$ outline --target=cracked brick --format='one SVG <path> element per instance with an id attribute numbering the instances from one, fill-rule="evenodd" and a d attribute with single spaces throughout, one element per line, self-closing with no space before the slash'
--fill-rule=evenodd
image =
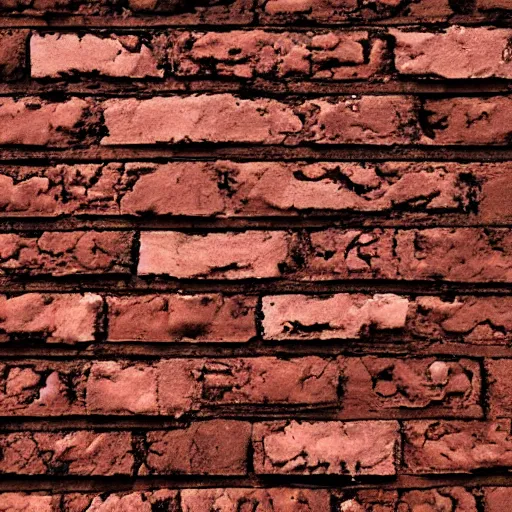
<path id="1" fill-rule="evenodd" d="M 0 274 L 43 275 L 63 276 L 77 274 L 126 274 L 130 272 L 131 261 L 131 249 L 133 241 L 133 233 L 127 232 L 85 231 L 65 232 L 48 232 L 33 236 L 18 234 L 0 234 Z"/>
<path id="2" fill-rule="evenodd" d="M 506 468 L 512 466 L 512 439 L 510 433 L 510 419 L 505 419 L 486 422 L 473 421 L 469 422 L 440 420 L 436 421 L 428 420 L 405 422 L 404 456 L 405 472 L 415 474 L 469 473 L 486 468 Z"/>
<path id="3" fill-rule="evenodd" d="M 392 421 L 352 422 L 315 422 L 275 421 L 277 422 L 257 423 L 253 426 L 254 467 L 257 474 L 297 474 L 306 475 L 331 474 L 355 476 L 382 476 L 395 474 L 395 452 L 399 443 L 398 423 Z"/>

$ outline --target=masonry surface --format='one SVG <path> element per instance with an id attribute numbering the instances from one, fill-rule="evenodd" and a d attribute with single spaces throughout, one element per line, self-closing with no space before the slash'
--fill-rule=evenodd
<path id="1" fill-rule="evenodd" d="M 0 0 L 0 512 L 510 512 L 512 504 L 512 0 Z"/>

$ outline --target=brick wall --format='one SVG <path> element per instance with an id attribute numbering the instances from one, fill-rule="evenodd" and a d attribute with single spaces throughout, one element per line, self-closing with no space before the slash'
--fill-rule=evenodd
<path id="1" fill-rule="evenodd" d="M 512 145 L 512 1 L 505 0 L 0 0 L 0 512 L 508 512 L 512 501 Z"/>

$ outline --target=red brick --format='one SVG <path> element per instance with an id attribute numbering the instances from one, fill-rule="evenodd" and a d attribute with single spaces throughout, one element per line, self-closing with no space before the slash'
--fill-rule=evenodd
<path id="1" fill-rule="evenodd" d="M 272 406 L 311 407 L 336 406 L 338 402 L 338 381 L 341 376 L 339 368 L 335 361 L 314 356 L 286 360 L 272 357 L 205 359 L 173 359 L 163 360 L 158 364 L 159 380 L 158 390 L 161 413 L 179 415 L 185 412 L 206 408 L 214 409 L 232 405 L 240 413 L 242 407 L 265 407 Z"/>
<path id="2" fill-rule="evenodd" d="M 80 124 L 83 124 L 89 107 L 88 102 L 82 99 L 74 98 L 58 103 L 53 103 L 36 98 L 25 98 L 17 100 L 5 97 L 0 99 L 0 123 L 3 127 L 0 134 L 0 145 L 27 145 L 57 147 L 65 147 L 78 141 L 80 136 Z"/>
<path id="3" fill-rule="evenodd" d="M 129 364 L 112 361 L 102 361 L 93 363 L 87 382 L 87 409 L 89 414 L 113 415 L 130 413 L 135 414 L 154 414 L 158 413 L 157 377 L 155 369 L 151 365 L 139 364 Z"/>
<path id="4" fill-rule="evenodd" d="M 33 34 L 30 39 L 30 54 L 31 76 L 35 78 L 57 78 L 63 75 L 86 74 L 92 73 L 112 77 L 128 77 L 133 78 L 156 77 L 163 77 L 164 72 L 158 57 L 147 44 L 138 37 L 133 35 L 102 37 L 92 34 L 86 34 L 82 36 L 75 34 Z"/>
<path id="5" fill-rule="evenodd" d="M 336 491 L 332 494 L 335 494 L 334 510 L 341 512 L 364 512 L 368 511 L 377 512 L 402 512 L 401 510 L 397 510 L 398 493 L 396 490 L 374 489 L 363 489 L 361 490 L 343 490 L 342 492 Z M 403 512 L 410 512 L 406 508 Z"/>
<path id="6" fill-rule="evenodd" d="M 162 294 L 136 296 L 108 297 L 109 319 L 108 340 L 113 342 L 130 341 L 159 342 L 202 341 L 237 342 L 247 341 L 256 335 L 255 316 L 256 297 L 224 296 L 219 294 L 183 295 L 172 295 Z"/>
<path id="7" fill-rule="evenodd" d="M 94 341 L 99 314 L 102 308 L 103 302 L 100 296 L 90 293 L 80 294 L 42 294 L 32 293 L 12 297 L 0 296 L 0 341 L 14 340 L 18 338 L 38 338 L 50 343 L 69 343 Z M 69 318 L 73 318 L 73 322 L 69 322 Z"/>
<path id="8" fill-rule="evenodd" d="M 425 100 L 424 105 L 425 118 L 424 127 L 425 135 L 423 139 L 423 143 L 441 145 L 508 145 L 510 141 L 512 131 L 507 123 L 512 111 L 512 99 L 507 96 L 492 96 L 485 98 L 473 98 L 475 97 Z"/>
<path id="9" fill-rule="evenodd" d="M 395 453 L 399 443 L 398 422 L 371 421 L 363 422 L 315 422 L 275 421 L 277 422 L 257 423 L 253 426 L 254 467 L 257 474 L 332 474 L 358 476 L 383 476 L 396 474 Z"/>
<path id="10" fill-rule="evenodd" d="M 163 512 L 181 512 L 179 505 L 179 496 L 178 491 L 163 489 L 157 490 L 120 493 L 83 494 L 75 493 L 62 495 L 62 503 L 59 512 L 125 512 L 150 512 L 159 510 Z"/>
<path id="11" fill-rule="evenodd" d="M 163 274 L 178 278 L 222 279 L 269 278 L 279 276 L 293 266 L 291 255 L 294 237 L 283 231 L 249 231 L 234 233 L 211 233 L 204 235 L 191 235 L 179 232 L 150 231 L 141 233 L 140 242 L 140 253 L 138 271 L 138 275 Z"/>
<path id="12" fill-rule="evenodd" d="M 512 498 L 512 488 L 508 487 L 490 487 L 483 489 L 484 497 L 483 499 L 486 512 L 501 512 L 507 509 L 510 505 Z"/>
<path id="13" fill-rule="evenodd" d="M 244 31 L 239 30 L 227 32 L 186 32 L 180 35 L 173 52 L 173 64 L 178 76 L 233 76 L 247 79 L 261 76 L 265 76 L 273 79 L 291 77 L 318 79 L 344 79 L 368 77 L 378 73 L 383 63 L 385 45 L 380 39 L 370 43 L 368 31 L 353 32 L 327 31 L 309 33 L 272 32 L 260 30 Z M 372 49 L 372 55 L 366 60 L 364 47 L 367 43 Z"/>
<path id="14" fill-rule="evenodd" d="M 134 461 L 131 451 L 131 434 L 127 432 L 110 432 L 75 431 L 71 432 L 24 432 L 4 434 L 0 434 L 0 449 L 3 455 L 0 461 L 0 473 L 5 474 L 30 475 L 58 475 L 99 476 L 130 475 Z"/>
<path id="15" fill-rule="evenodd" d="M 435 357 L 412 359 L 385 358 L 369 356 L 358 358 L 339 358 L 342 381 L 341 401 L 345 416 L 379 418 L 394 413 L 402 417 L 409 411 L 416 417 L 425 416 L 480 417 L 482 413 L 480 405 L 482 384 L 478 362 L 466 359 L 455 361 L 443 361 Z"/>
<path id="16" fill-rule="evenodd" d="M 194 423 L 185 428 L 165 431 L 151 431 L 146 434 L 146 441 L 148 450 L 145 465 L 139 469 L 139 475 L 151 474 L 156 475 L 179 474 L 216 475 L 247 475 L 247 455 L 251 432 L 251 425 L 247 422 L 224 420 L 213 420 Z"/>
<path id="17" fill-rule="evenodd" d="M 503 10 L 508 11 L 512 10 L 512 7 L 509 0 L 476 0 L 476 4 L 478 9 L 482 11 L 491 10 Z"/>
<path id="18" fill-rule="evenodd" d="M 85 362 L 66 362 L 25 360 L 21 363 L 17 362 L 10 362 L 0 363 L 0 416 L 39 416 L 84 415 L 86 411 L 85 404 L 85 395 L 87 376 L 91 364 Z"/>
<path id="19" fill-rule="evenodd" d="M 101 140 L 102 145 L 128 145 L 166 143 L 201 142 L 233 142 L 275 144 L 284 143 L 289 134 L 300 132 L 302 123 L 290 106 L 272 99 L 250 100 L 242 100 L 228 94 L 215 94 L 184 97 L 155 97 L 147 100 L 129 99 L 115 99 L 106 101 L 103 105 L 105 122 L 109 135 Z M 154 117 L 158 113 L 158 123 Z"/>
<path id="20" fill-rule="evenodd" d="M 330 495 L 329 491 L 321 489 L 314 490 L 310 489 L 289 489 L 276 487 L 265 489 L 234 488 L 216 489 L 185 489 L 180 492 L 181 502 L 183 512 L 227 512 L 233 510 L 242 510 L 248 506 L 255 510 L 265 512 L 324 512 L 330 509 Z"/>
<path id="21" fill-rule="evenodd" d="M 73 232 L 45 232 L 37 236 L 32 236 L 17 234 L 0 234 L 0 274 L 17 274 L 62 276 L 76 274 L 125 274 L 130 272 L 131 260 L 131 249 L 133 241 L 133 232 L 80 231 Z"/>
<path id="22" fill-rule="evenodd" d="M 486 359 L 485 366 L 487 377 L 487 405 L 490 418 L 510 417 L 512 414 L 512 405 L 510 387 L 510 377 L 512 369 L 512 359 Z"/>
<path id="23" fill-rule="evenodd" d="M 5 81 L 15 80 L 22 78 L 25 73 L 26 51 L 28 31 L 24 30 L 0 30 L 0 80 Z"/>
<path id="24" fill-rule="evenodd" d="M 512 455 L 511 420 L 504 419 L 490 422 L 435 421 L 417 421 L 405 423 L 404 458 L 406 473 L 423 474 L 450 473 L 469 473 L 479 469 L 500 467 L 505 468 L 512 466 Z"/>
<path id="25" fill-rule="evenodd" d="M 46 494 L 30 494 L 19 492 L 8 492 L 6 493 L 0 493 L 0 502 L 2 507 L 5 512 L 53 512 L 60 511 L 60 507 L 59 502 L 60 498 L 59 494 L 54 496 Z"/>
<path id="26" fill-rule="evenodd" d="M 293 294 L 295 295 L 268 296 L 263 298 L 262 310 L 264 317 L 262 323 L 264 331 L 264 338 L 272 340 L 301 339 L 353 339 L 367 336 L 371 330 L 380 330 L 399 329 L 405 327 L 406 317 L 408 309 L 408 299 L 391 294 L 377 294 L 372 297 L 354 294 L 337 294 L 333 296 L 319 297 Z"/>
<path id="27" fill-rule="evenodd" d="M 306 119 L 301 141 L 323 144 L 375 144 L 379 145 L 410 144 L 418 140 L 420 134 L 417 116 L 417 108 L 416 101 L 410 96 L 389 96 L 381 96 L 343 97 L 339 99 L 328 98 L 309 100 L 297 109 Z"/>
<path id="28" fill-rule="evenodd" d="M 399 501 L 398 511 L 433 511 L 468 512 L 478 512 L 479 509 L 475 497 L 471 492 L 460 487 L 453 487 L 451 488 L 444 488 L 407 491 L 402 494 Z"/>
<path id="29" fill-rule="evenodd" d="M 510 43 L 512 36 L 512 31 L 503 29 L 491 29 L 484 27 L 472 28 L 452 26 L 445 31 L 432 33 L 424 32 L 412 32 L 396 30 L 391 31 L 396 40 L 395 53 L 395 64 L 399 73 L 404 75 L 437 76 L 451 79 L 496 77 L 501 78 L 512 78 L 512 57 Z"/>

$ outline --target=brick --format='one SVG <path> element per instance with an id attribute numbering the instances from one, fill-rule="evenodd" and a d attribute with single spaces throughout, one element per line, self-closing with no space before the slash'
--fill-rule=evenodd
<path id="1" fill-rule="evenodd" d="M 398 423 L 392 421 L 354 422 L 315 422 L 275 421 L 277 422 L 257 423 L 253 426 L 254 467 L 257 474 L 332 474 L 356 476 L 382 476 L 395 474 L 395 452 L 399 443 Z"/>
<path id="2" fill-rule="evenodd" d="M 134 461 L 131 451 L 131 434 L 127 432 L 112 432 L 75 431 L 71 432 L 20 432 L 4 434 L 0 434 L 0 449 L 3 455 L 0 461 L 0 473 L 5 474 L 30 475 L 54 475 L 99 476 L 130 475 Z"/>
<path id="3" fill-rule="evenodd" d="M 338 294 L 326 297 L 312 297 L 305 295 L 285 295 L 264 297 L 262 303 L 264 338 L 272 340 L 303 339 L 354 339 L 367 336 L 373 330 L 382 330 L 399 329 L 405 327 L 406 317 L 408 309 L 408 300 L 393 294 L 377 294 L 372 297 L 355 294 Z"/>
<path id="4" fill-rule="evenodd" d="M 95 340 L 98 319 L 103 305 L 103 301 L 100 296 L 90 293 L 80 294 L 44 294 L 30 293 L 12 297 L 0 296 L 0 341 L 6 341 L 27 338 L 42 339 L 49 343 L 65 343 L 88 342 Z M 73 322 L 69 322 L 69 318 L 73 318 Z"/>
<path id="5" fill-rule="evenodd" d="M 489 417 L 493 418 L 510 417 L 512 413 L 512 404 L 510 398 L 509 384 L 510 376 L 510 372 L 512 369 L 512 360 L 508 359 L 486 359 L 485 364 L 487 387 L 487 403 Z"/>
<path id="6" fill-rule="evenodd" d="M 421 32 L 409 32 L 397 30 L 390 31 L 396 40 L 395 51 L 395 64 L 399 74 L 408 75 L 430 76 L 434 75 L 444 78 L 454 79 L 473 78 L 512 78 L 512 31 L 503 29 L 489 29 L 484 27 L 472 28 L 453 26 L 444 31 L 435 33 Z"/>
<path id="7" fill-rule="evenodd" d="M 437 280 L 468 282 L 509 282 L 511 278 L 509 269 L 512 251 L 512 240 L 508 228 L 442 228 L 399 230 L 378 229 L 370 230 L 346 230 L 330 229 L 312 232 L 310 236 L 311 250 L 300 274 L 301 279 L 327 280 L 332 279 L 362 279 Z"/>
<path id="8" fill-rule="evenodd" d="M 405 491 L 401 496 L 397 510 L 412 511 L 416 510 L 435 511 L 466 512 L 478 512 L 479 508 L 476 501 L 475 497 L 471 492 L 460 487 L 442 488 L 436 489 Z"/>
<path id="9" fill-rule="evenodd" d="M 179 495 L 177 491 L 165 489 L 159 489 L 161 490 L 120 493 L 84 494 L 75 493 L 62 495 L 62 503 L 59 512 L 111 512 L 120 511 L 133 512 L 137 511 L 144 512 L 151 512 L 156 510 L 160 510 L 164 512 L 181 512 L 179 505 Z"/>
<path id="10" fill-rule="evenodd" d="M 483 414 L 480 406 L 482 381 L 478 362 L 466 359 L 455 361 L 443 361 L 435 357 L 412 359 L 396 359 L 368 356 L 359 358 L 339 358 L 342 379 L 340 392 L 343 411 L 346 416 L 376 418 L 396 413 L 402 416 L 409 411 L 416 417 L 423 415 L 428 416 L 440 415 L 456 417 L 466 416 L 478 418 Z"/>
<path id="11" fill-rule="evenodd" d="M 141 364 L 125 364 L 113 361 L 100 361 L 92 365 L 87 383 L 87 409 L 90 414 L 97 414 L 112 415 L 129 413 L 134 414 L 156 414 L 158 410 L 157 381 L 156 371 L 153 367 Z"/>
<path id="12" fill-rule="evenodd" d="M 88 102 L 82 99 L 74 98 L 58 103 L 53 103 L 36 98 L 25 98 L 17 100 L 3 96 L 0 100 L 0 124 L 4 127 L 0 134 L 0 145 L 26 145 L 56 147 L 66 147 L 72 144 L 77 144 L 84 135 L 82 126 L 85 122 L 86 117 L 90 114 Z"/>
<path id="13" fill-rule="evenodd" d="M 40 494 L 30 494 L 18 492 L 8 492 L 6 493 L 0 493 L 0 505 L 2 512 L 54 512 L 59 510 L 59 496 L 55 496 Z"/>
<path id="14" fill-rule="evenodd" d="M 425 100 L 423 109 L 425 113 L 423 127 L 425 134 L 423 139 L 425 144 L 448 145 L 506 145 L 510 143 L 511 133 L 507 120 L 510 116 L 512 105 L 512 99 L 507 96 L 491 96 L 486 98 L 473 98 L 475 97 Z"/>
<path id="15" fill-rule="evenodd" d="M 241 510 L 245 507 L 250 506 L 255 510 L 267 512 L 324 512 L 330 508 L 330 494 L 327 490 L 319 489 L 290 489 L 277 487 L 265 489 L 234 488 L 216 489 L 185 489 L 180 492 L 181 502 L 183 512 L 227 512 L 233 510 Z"/>
<path id="16" fill-rule="evenodd" d="M 30 56 L 31 76 L 35 78 L 57 78 L 67 75 L 97 74 L 101 76 L 118 77 L 143 78 L 148 77 L 163 78 L 164 72 L 158 57 L 149 45 L 136 36 L 130 35 L 121 36 L 99 37 L 93 34 L 86 34 L 82 36 L 75 34 L 33 34 L 30 39 Z"/>
<path id="17" fill-rule="evenodd" d="M 454 13 L 449 0 L 366 0 L 360 8 L 357 0 L 259 0 L 258 3 L 260 18 L 263 23 L 284 24 L 298 22 L 315 22 L 328 24 L 345 22 L 352 19 L 365 20 L 392 18 L 396 16 L 408 16 L 421 20 L 446 20 Z"/>
<path id="18" fill-rule="evenodd" d="M 247 341 L 256 335 L 255 316 L 256 298 L 237 296 L 223 296 L 219 294 L 181 295 L 162 295 L 108 297 L 108 341 L 114 342 L 129 341 L 159 342 L 202 341 L 237 342 Z"/>
<path id="19" fill-rule="evenodd" d="M 194 423 L 185 428 L 165 431 L 151 431 L 147 433 L 145 438 L 148 448 L 145 464 L 139 470 L 140 475 L 192 474 L 203 475 L 247 475 L 247 454 L 251 433 L 251 425 L 245 422 L 226 420 L 213 420 Z"/>
<path id="20" fill-rule="evenodd" d="M 510 419 L 499 420 L 486 422 L 438 421 L 416 421 L 405 423 L 404 457 L 406 472 L 416 474 L 469 473 L 480 469 L 501 467 L 506 468 L 512 466 L 512 441 L 510 437 Z"/>
<path id="21" fill-rule="evenodd" d="M 204 235 L 191 235 L 179 232 L 147 231 L 141 233 L 139 262 L 137 271 L 138 275 L 164 274 L 176 278 L 227 279 L 265 278 L 278 277 L 295 265 L 292 259 L 292 244 L 296 241 L 293 236 L 284 231 L 250 231 L 231 233 L 211 233 Z"/>
<path id="22" fill-rule="evenodd" d="M 101 140 L 102 145 L 132 145 L 165 143 L 204 142 L 228 142 L 278 144 L 285 142 L 289 134 L 297 133 L 301 130 L 302 124 L 299 118 L 288 105 L 271 99 L 243 100 L 228 94 L 215 94 L 184 97 L 155 97 L 147 100 L 129 99 L 113 99 L 103 103 L 105 123 L 109 135 Z M 154 121 L 158 112 L 158 122 Z"/>
<path id="23" fill-rule="evenodd" d="M 0 81 L 7 81 L 16 80 L 23 77 L 25 73 L 25 68 L 27 40 L 29 32 L 25 30 L 0 30 Z"/>
<path id="24" fill-rule="evenodd" d="M 377 145 L 410 144 L 418 140 L 420 136 L 416 102 L 411 96 L 389 96 L 380 96 L 343 97 L 339 99 L 323 98 L 306 101 L 297 109 L 305 118 L 304 129 L 301 141 L 310 142 L 318 144 L 373 144 Z"/>
<path id="25" fill-rule="evenodd" d="M 380 39 L 370 43 L 368 31 L 353 32 L 327 31 L 311 33 L 280 33 L 260 30 L 244 31 L 239 30 L 227 32 L 186 32 L 180 35 L 173 50 L 173 65 L 178 76 L 231 76 L 247 79 L 258 77 L 280 78 L 293 77 L 311 79 L 344 79 L 368 77 L 379 72 L 384 60 L 384 43 Z M 371 46 L 371 55 L 366 59 L 364 45 Z"/>
<path id="26" fill-rule="evenodd" d="M 424 230 L 399 231 L 396 237 L 396 253 L 398 261 L 398 272 L 402 279 L 434 280 L 441 279 L 448 281 L 477 282 L 509 282 L 512 278 L 510 266 L 512 262 L 512 238 L 509 230 L 502 228 L 487 228 L 483 229 L 471 228 L 436 228 Z"/>
<path id="27" fill-rule="evenodd" d="M 10 362 L 0 363 L 0 416 L 45 416 L 84 415 L 86 411 L 85 404 L 85 397 L 87 374 L 90 368 L 90 364 L 83 362 L 72 362 L 36 361 L 24 360 L 21 364 L 17 362 Z"/>
<path id="28" fill-rule="evenodd" d="M 125 274 L 130 272 L 131 258 L 131 248 L 133 241 L 133 233 L 129 232 L 83 231 L 73 232 L 46 232 L 36 236 L 28 236 L 16 234 L 0 234 L 0 274 L 52 275 L 59 276 L 78 274 Z"/>
<path id="29" fill-rule="evenodd" d="M 334 510 L 341 512 L 361 512 L 365 511 L 386 512 L 393 512 L 397 511 L 398 492 L 395 490 L 373 489 L 364 489 L 360 490 L 343 490 L 343 492 L 334 492 Z M 404 512 L 409 512 L 406 508 Z"/>
<path id="30" fill-rule="evenodd" d="M 498 10 L 511 11 L 511 6 L 509 0 L 476 0 L 476 5 L 478 9 L 482 11 L 491 10 Z"/>
<path id="31" fill-rule="evenodd" d="M 509 505 L 512 498 L 512 488 L 508 487 L 486 487 L 483 492 L 483 501 L 485 508 L 486 512 L 500 512 L 507 509 Z"/>
<path id="32" fill-rule="evenodd" d="M 185 412 L 206 408 L 217 409 L 232 405 L 238 412 L 243 407 L 266 407 L 270 406 L 293 407 L 311 407 L 336 406 L 338 402 L 338 382 L 341 375 L 336 361 L 313 356 L 285 360 L 274 357 L 203 359 L 175 359 L 163 360 L 158 364 L 159 378 L 159 403 L 162 414 L 180 415 Z"/>

